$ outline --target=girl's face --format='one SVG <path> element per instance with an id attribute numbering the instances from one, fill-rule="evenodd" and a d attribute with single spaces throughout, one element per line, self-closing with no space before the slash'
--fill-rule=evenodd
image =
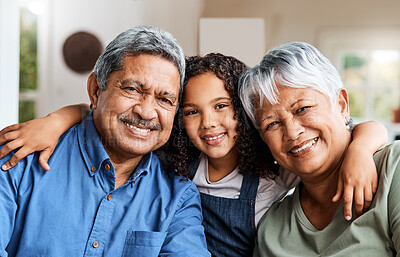
<path id="1" fill-rule="evenodd" d="M 184 90 L 183 99 L 183 119 L 187 134 L 192 142 L 196 147 L 210 158 L 216 159 L 224 157 L 234 157 L 236 153 L 235 145 L 236 143 L 234 138 L 237 134 L 236 128 L 237 122 L 234 118 L 234 108 L 231 102 L 230 96 L 224 86 L 224 82 L 211 72 L 206 73 L 190 78 Z"/>

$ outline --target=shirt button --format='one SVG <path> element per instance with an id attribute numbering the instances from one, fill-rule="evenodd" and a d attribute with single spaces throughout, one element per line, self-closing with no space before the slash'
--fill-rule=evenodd
<path id="1" fill-rule="evenodd" d="M 92 172 L 96 171 L 96 167 L 94 165 L 91 169 L 91 171 L 94 171 Z"/>
<path id="2" fill-rule="evenodd" d="M 110 169 L 110 165 L 109 164 L 105 164 L 105 169 L 108 170 Z"/>
<path id="3" fill-rule="evenodd" d="M 97 248 L 99 245 L 100 244 L 96 241 L 94 241 L 93 244 L 92 244 L 94 248 Z"/>
<path id="4" fill-rule="evenodd" d="M 109 194 L 107 197 L 108 200 L 111 200 L 112 198 L 112 194 Z"/>

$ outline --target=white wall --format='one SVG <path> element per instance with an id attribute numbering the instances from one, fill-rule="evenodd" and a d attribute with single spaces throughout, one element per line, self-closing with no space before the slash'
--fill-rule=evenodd
<path id="1" fill-rule="evenodd" d="M 198 53 L 199 17 L 250 18 L 263 18 L 265 22 L 265 50 L 284 42 L 292 40 L 299 40 L 309 42 L 318 46 L 321 36 L 326 30 L 348 28 L 373 28 L 377 29 L 394 28 L 400 28 L 400 1 L 386 0 L 346 0 L 326 1 L 304 0 L 156 0 L 45 0 L 48 4 L 48 14 L 41 17 L 43 22 L 39 32 L 40 65 L 39 83 L 43 90 L 43 99 L 39 108 L 39 115 L 44 115 L 64 105 L 83 102 L 88 102 L 86 91 L 86 79 L 88 74 L 77 74 L 68 69 L 62 58 L 61 51 L 64 40 L 71 34 L 79 30 L 86 30 L 96 35 L 103 42 L 104 46 L 120 32 L 130 27 L 140 24 L 152 25 L 160 27 L 172 33 L 182 45 L 186 54 L 191 55 Z M 0 91 L 6 89 L 9 95 L 8 85 L 1 82 Z M 11 3 L 15 4 L 16 0 L 0 0 L 0 4 Z M 1 13 L 0 21 L 6 19 L 8 24 L 9 15 Z M 12 51 L 16 51 L 19 44 L 13 44 Z M 0 35 L 0 44 L 2 44 L 4 35 Z M 0 54 L 0 58 L 4 63 L 4 55 Z M 0 12 L 6 12 L 1 5 Z M 4 97 L 4 93 L 0 92 L 0 97 Z M 0 72 L 4 73 L 4 68 Z M 0 101 L 0 105 L 5 102 Z"/>
<path id="2" fill-rule="evenodd" d="M 18 122 L 18 112 L 19 68 L 19 16 L 18 1 L 12 0 L 0 0 L 0 77 L 0 129 L 8 125 L 13 124 Z"/>
<path id="3" fill-rule="evenodd" d="M 65 65 L 62 55 L 62 48 L 64 41 L 70 34 L 82 30 L 90 32 L 97 36 L 105 47 L 117 34 L 131 27 L 141 24 L 157 26 L 170 32 L 177 38 L 187 55 L 197 54 L 197 43 L 198 21 L 202 11 L 202 0 L 115 0 L 76 0 L 60 1 L 48 1 L 50 14 L 42 35 L 42 45 L 47 45 L 42 54 L 40 80 L 40 85 L 48 91 L 44 95 L 47 100 L 47 105 L 38 112 L 42 116 L 62 106 L 75 103 L 89 102 L 86 91 L 86 80 L 89 74 L 79 74 L 72 71 Z"/>

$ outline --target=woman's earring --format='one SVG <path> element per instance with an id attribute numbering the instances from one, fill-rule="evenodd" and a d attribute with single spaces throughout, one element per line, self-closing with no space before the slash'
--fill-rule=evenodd
<path id="1" fill-rule="evenodd" d="M 276 160 L 274 160 L 274 164 L 277 165 L 278 165 L 278 164 Z"/>
<path id="2" fill-rule="evenodd" d="M 352 119 L 350 117 L 346 122 L 346 127 L 348 131 L 352 132 L 352 131 L 354 128 L 354 124 Z"/>

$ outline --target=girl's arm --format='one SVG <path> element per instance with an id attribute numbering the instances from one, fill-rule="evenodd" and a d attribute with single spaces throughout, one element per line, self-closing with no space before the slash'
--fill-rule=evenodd
<path id="1" fill-rule="evenodd" d="M 343 195 L 344 211 L 345 219 L 350 220 L 352 216 L 352 208 L 353 196 L 354 198 L 355 216 L 359 216 L 369 208 L 378 185 L 378 178 L 375 164 L 373 159 L 373 155 L 380 147 L 388 142 L 388 133 L 386 129 L 380 122 L 370 121 L 356 125 L 352 134 L 353 139 L 349 146 L 342 164 L 336 194 L 332 200 L 337 202 Z"/>
<path id="2" fill-rule="evenodd" d="M 1 167 L 2 170 L 7 170 L 13 167 L 22 159 L 31 153 L 37 151 L 41 151 L 39 159 L 39 163 L 44 170 L 51 170 L 47 162 L 58 142 L 59 137 L 72 126 L 82 121 L 90 111 L 88 104 L 78 104 L 64 107 L 44 117 L 36 119 L 19 124 L 11 125 L 5 128 L 0 131 L 0 146 L 5 144 L 0 150 L 0 159 L 7 155 L 11 151 L 19 148 L 11 158 L 5 163 Z"/>

